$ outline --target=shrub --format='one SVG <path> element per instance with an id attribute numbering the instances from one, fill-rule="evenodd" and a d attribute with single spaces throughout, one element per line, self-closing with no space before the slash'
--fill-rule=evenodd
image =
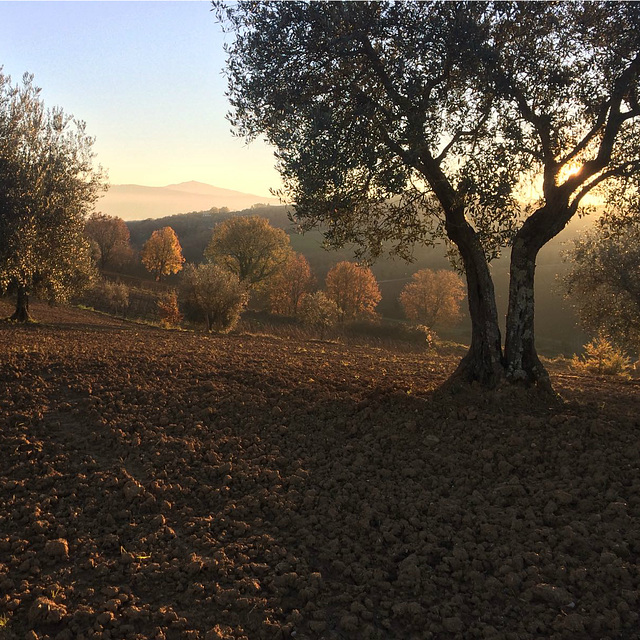
<path id="1" fill-rule="evenodd" d="M 300 318 L 305 325 L 313 327 L 319 331 L 321 338 L 324 338 L 326 330 L 335 325 L 339 316 L 339 312 L 337 304 L 322 292 L 318 292 L 305 296 L 300 303 Z"/>
<path id="2" fill-rule="evenodd" d="M 202 314 L 205 320 L 208 331 L 228 332 L 235 327 L 248 301 L 247 291 L 237 275 L 220 266 L 211 264 L 202 264 L 197 266 L 189 265 L 184 271 L 182 292 L 187 303 L 190 308 Z"/>
<path id="3" fill-rule="evenodd" d="M 611 375 L 626 378 L 630 378 L 631 360 L 615 347 L 609 339 L 605 335 L 600 335 L 593 340 L 585 345 L 585 353 L 580 357 L 574 355 L 572 362 L 572 367 L 577 371 L 584 373 L 591 373 L 601 375 Z"/>
<path id="4" fill-rule="evenodd" d="M 175 326 L 179 325 L 183 318 L 183 316 L 179 309 L 177 293 L 174 289 L 160 296 L 157 302 L 157 309 L 159 318 L 162 323 L 169 326 Z"/>
<path id="5" fill-rule="evenodd" d="M 124 316 L 129 305 L 129 288 L 123 283 L 117 282 L 105 282 L 105 295 L 110 306 L 114 313 L 120 313 Z"/>
<path id="6" fill-rule="evenodd" d="M 105 280 L 98 280 L 83 293 L 82 300 L 94 308 L 116 314 L 120 313 L 124 316 L 129 305 L 129 288 L 123 283 L 117 282 L 112 282 Z"/>

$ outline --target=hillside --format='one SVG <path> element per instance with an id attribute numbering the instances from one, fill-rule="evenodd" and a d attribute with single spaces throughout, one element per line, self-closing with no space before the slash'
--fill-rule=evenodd
<path id="1" fill-rule="evenodd" d="M 96 209 L 107 215 L 117 216 L 127 221 L 161 217 L 182 212 L 209 210 L 213 207 L 218 208 L 226 207 L 232 210 L 239 210 L 248 208 L 257 203 L 277 204 L 278 200 L 272 197 L 260 196 L 216 187 L 198 182 L 192 181 L 160 187 L 152 187 L 137 185 L 112 185 L 109 189 L 97 202 Z"/>
<path id="2" fill-rule="evenodd" d="M 155 219 L 128 222 L 133 247 L 139 251 L 155 229 L 170 225 L 175 230 L 181 243 L 186 260 L 190 262 L 202 262 L 202 254 L 210 239 L 214 225 L 233 215 L 258 215 L 269 219 L 272 225 L 289 231 L 293 249 L 306 256 L 318 281 L 322 283 L 329 269 L 341 260 L 352 260 L 354 253 L 349 247 L 338 251 L 326 251 L 322 244 L 322 235 L 318 230 L 303 234 L 297 233 L 287 216 L 288 207 L 280 206 L 256 207 L 238 212 L 226 213 L 194 212 Z M 573 239 L 590 224 L 589 219 L 575 219 L 564 231 L 542 249 L 539 256 L 536 279 L 536 321 L 538 348 L 542 354 L 551 356 L 561 354 L 569 355 L 581 349 L 587 337 L 576 327 L 576 318 L 557 286 L 557 275 L 566 272 L 567 266 L 562 260 L 562 254 Z M 390 258 L 381 258 L 371 267 L 379 282 L 383 298 L 377 310 L 385 317 L 397 319 L 404 318 L 398 299 L 402 288 L 416 271 L 425 268 L 437 269 L 450 268 L 443 246 L 419 247 L 415 248 L 413 264 Z M 508 253 L 493 263 L 492 268 L 500 316 L 506 316 L 509 266 Z M 466 317 L 459 326 L 441 330 L 443 337 L 463 342 L 469 341 L 470 321 Z"/>
<path id="3" fill-rule="evenodd" d="M 0 323 L 0 450 L 0 637 L 8 640 L 44 638 L 195 639 L 319 639 L 500 638 L 578 640 L 596 638 L 639 639 L 640 555 L 639 396 L 636 385 L 580 376 L 554 364 L 551 378 L 567 402 L 554 408 L 509 389 L 446 397 L 433 393 L 456 364 L 452 355 L 429 352 L 398 352 L 370 347 L 239 334 L 221 337 L 155 329 L 81 311 L 34 304 L 33 312 L 43 323 L 32 327 Z M 0 300 L 0 317 L 9 314 L 9 304 Z"/>

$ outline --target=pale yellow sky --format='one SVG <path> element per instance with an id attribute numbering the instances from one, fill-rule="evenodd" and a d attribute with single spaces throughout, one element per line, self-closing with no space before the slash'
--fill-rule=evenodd
<path id="1" fill-rule="evenodd" d="M 0 2 L 0 66 L 17 82 L 25 71 L 33 73 L 47 106 L 57 105 L 87 123 L 88 132 L 96 138 L 95 148 L 100 163 L 108 169 L 110 183 L 158 186 L 194 180 L 225 188 L 266 196 L 282 183 L 275 169 L 272 150 L 259 141 L 247 146 L 243 140 L 232 136 L 225 116 L 229 106 L 224 94 L 227 85 L 222 75 L 224 63 L 224 38 L 207 1 L 131 2 Z"/>

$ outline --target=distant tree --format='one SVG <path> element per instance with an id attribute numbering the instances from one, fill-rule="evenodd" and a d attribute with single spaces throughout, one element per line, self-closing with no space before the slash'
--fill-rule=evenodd
<path id="1" fill-rule="evenodd" d="M 312 290 L 315 280 L 311 272 L 309 263 L 304 255 L 292 253 L 282 267 L 272 278 L 269 284 L 269 304 L 273 313 L 295 316 L 298 312 L 301 300 Z"/>
<path id="2" fill-rule="evenodd" d="M 433 271 L 429 269 L 423 269 L 414 274 L 411 282 L 404 287 L 399 298 L 405 314 L 409 319 L 430 329 L 438 325 L 452 325 L 458 323 L 461 317 L 460 302 L 465 298 L 465 288 L 463 280 L 455 272 L 448 270 Z"/>
<path id="3" fill-rule="evenodd" d="M 118 267 L 131 258 L 132 252 L 129 242 L 130 238 L 129 230 L 124 220 L 118 217 L 109 216 L 95 211 L 86 222 L 85 231 L 87 237 L 95 242 L 99 249 L 98 267 L 102 270 L 109 266 Z"/>
<path id="4" fill-rule="evenodd" d="M 83 234 L 85 218 L 105 184 L 102 171 L 93 167 L 92 138 L 86 134 L 84 125 L 58 108 L 47 110 L 40 97 L 40 89 L 33 85 L 33 76 L 25 74 L 21 85 L 12 86 L 10 77 L 3 75 L 0 67 L 0 291 L 16 293 L 16 308 L 12 318 L 23 323 L 30 320 L 29 295 L 39 295 L 52 301 L 63 300 L 90 281 L 92 274 L 89 244 Z"/>
<path id="5" fill-rule="evenodd" d="M 339 316 L 339 310 L 334 300 L 330 299 L 323 291 L 318 291 L 303 298 L 300 305 L 300 318 L 305 325 L 312 327 L 319 331 L 321 338 L 324 338 L 325 332 L 336 324 Z"/>
<path id="6" fill-rule="evenodd" d="M 156 281 L 160 281 L 161 277 L 181 271 L 184 259 L 179 241 L 175 232 L 171 227 L 164 227 L 164 228 L 154 231 L 149 239 L 145 244 L 142 250 L 141 259 L 146 269 L 155 275 Z"/>
<path id="7" fill-rule="evenodd" d="M 162 323 L 171 326 L 179 325 L 183 318 L 183 316 L 179 309 L 178 302 L 178 298 L 176 290 L 172 290 L 160 296 L 157 302 L 158 315 Z"/>
<path id="8" fill-rule="evenodd" d="M 234 217 L 224 221 L 214 228 L 211 240 L 204 253 L 205 257 L 210 261 L 224 266 L 237 275 L 246 286 L 253 288 L 269 279 L 285 264 L 291 253 L 289 236 L 281 229 L 272 227 L 267 219 L 255 216 L 248 217 Z"/>
<path id="9" fill-rule="evenodd" d="M 123 283 L 110 281 L 103 278 L 96 278 L 85 293 L 84 298 L 91 306 L 102 310 L 106 310 L 114 314 L 121 313 L 124 318 L 129 305 L 129 288 Z"/>
<path id="10" fill-rule="evenodd" d="M 190 264 L 185 269 L 182 279 L 182 294 L 187 304 L 205 317 L 207 331 L 227 332 L 231 330 L 237 323 L 248 301 L 248 296 L 246 288 L 240 280 L 237 275 L 218 265 L 210 264 L 203 264 L 195 266 Z"/>
<path id="11" fill-rule="evenodd" d="M 605 335 L 619 348 L 637 354 L 640 348 L 640 223 L 619 229 L 604 226 L 585 234 L 576 241 L 565 257 L 571 268 L 561 281 L 567 298 L 575 310 L 583 329 L 592 336 Z"/>
<path id="12" fill-rule="evenodd" d="M 624 199 L 626 215 L 638 215 L 640 208 L 640 87 L 640 2 L 435 2 L 216 2 L 218 16 L 236 37 L 228 46 L 228 92 L 232 108 L 229 118 L 237 133 L 250 140 L 261 136 L 274 146 L 283 183 L 283 197 L 295 204 L 295 215 L 306 227 L 321 225 L 332 245 L 354 243 L 374 256 L 389 248 L 401 256 L 410 256 L 414 243 L 432 243 L 443 235 L 455 248 L 466 275 L 472 332 L 470 348 L 455 374 L 459 380 L 496 384 L 502 379 L 535 384 L 550 391 L 550 381 L 535 349 L 534 282 L 538 252 L 579 213 L 587 195 L 599 192 L 611 206 Z M 489 261 L 510 245 L 510 281 L 504 349 Z"/>
<path id="13" fill-rule="evenodd" d="M 363 315 L 372 315 L 381 298 L 380 291 L 376 280 L 370 268 L 361 266 L 354 262 L 342 261 L 333 267 L 326 276 L 326 296 L 335 302 L 338 308 L 341 321 L 350 320 Z"/>

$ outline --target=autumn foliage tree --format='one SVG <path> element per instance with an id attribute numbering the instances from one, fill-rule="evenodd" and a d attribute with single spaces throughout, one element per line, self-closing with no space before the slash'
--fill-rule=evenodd
<path id="1" fill-rule="evenodd" d="M 409 319 L 430 329 L 440 325 L 453 325 L 460 321 L 461 315 L 460 303 L 465 298 L 465 288 L 463 280 L 455 272 L 448 270 L 437 270 L 423 269 L 414 274 L 411 282 L 404 287 L 399 298 L 405 314 Z"/>
<path id="2" fill-rule="evenodd" d="M 381 294 L 376 280 L 370 268 L 347 261 L 342 261 L 333 267 L 326 276 L 326 296 L 335 302 L 338 308 L 341 321 L 352 320 L 360 316 L 374 315 L 376 306 L 381 301 Z"/>
<path id="3" fill-rule="evenodd" d="M 122 218 L 106 215 L 95 211 L 89 218 L 85 225 L 85 232 L 88 237 L 95 242 L 99 249 L 98 266 L 102 270 L 108 267 L 118 267 L 131 258 L 130 235 L 128 227 Z"/>
<path id="4" fill-rule="evenodd" d="M 315 280 L 312 274 L 308 260 L 301 254 L 292 254 L 272 278 L 269 285 L 269 300 L 270 308 L 273 313 L 294 316 L 298 313 L 301 301 L 312 290 Z"/>
<path id="5" fill-rule="evenodd" d="M 63 300 L 89 282 L 93 276 L 89 245 L 83 233 L 85 219 L 105 184 L 102 170 L 93 166 L 93 138 L 87 135 L 84 123 L 78 121 L 58 108 L 47 110 L 40 97 L 40 89 L 33 84 L 33 77 L 25 73 L 22 84 L 14 86 L 8 76 L 3 75 L 0 67 L 0 292 L 16 293 L 16 309 L 12 319 L 22 322 L 30 321 L 29 300 L 31 295 L 38 295 L 52 301 Z"/>
<path id="6" fill-rule="evenodd" d="M 179 272 L 182 268 L 185 260 L 182 254 L 182 249 L 175 231 L 170 227 L 164 227 L 153 232 L 151 236 L 142 248 L 141 258 L 142 262 L 149 272 L 154 274 L 156 281 L 160 281 L 163 276 Z"/>
<path id="7" fill-rule="evenodd" d="M 177 291 L 173 289 L 170 291 L 166 292 L 157 299 L 157 310 L 160 321 L 164 324 L 170 326 L 175 326 L 179 325 L 183 318 L 183 314 L 181 313 L 179 308 Z"/>
<path id="8" fill-rule="evenodd" d="M 237 275 L 241 282 L 251 289 L 259 286 L 275 274 L 288 260 L 291 252 L 289 236 L 282 229 L 274 228 L 267 219 L 256 216 L 230 218 L 217 225 L 214 229 L 210 242 L 205 250 L 204 255 L 209 261 L 223 266 Z"/>

